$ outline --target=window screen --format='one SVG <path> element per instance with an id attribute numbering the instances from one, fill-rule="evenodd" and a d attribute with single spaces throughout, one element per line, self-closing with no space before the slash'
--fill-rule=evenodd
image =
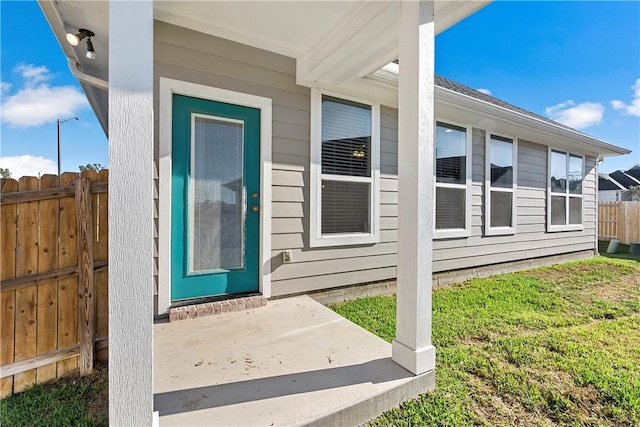
<path id="1" fill-rule="evenodd" d="M 512 200 L 513 194 L 510 192 L 505 192 L 491 191 L 491 202 L 490 207 L 491 213 L 490 215 L 491 227 L 512 227 Z"/>
<path id="2" fill-rule="evenodd" d="M 466 189 L 451 188 L 443 187 L 436 187 L 436 229 L 464 229 L 465 225 Z"/>
<path id="3" fill-rule="evenodd" d="M 324 180 L 322 186 L 322 234 L 341 233 L 368 233 L 370 230 L 369 224 L 370 188 L 370 183 L 346 182 Z"/>

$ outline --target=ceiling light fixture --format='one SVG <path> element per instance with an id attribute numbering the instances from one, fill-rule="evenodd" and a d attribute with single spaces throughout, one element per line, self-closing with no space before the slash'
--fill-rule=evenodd
<path id="1" fill-rule="evenodd" d="M 88 37 L 87 42 L 87 47 L 86 58 L 93 60 L 97 58 L 97 55 L 95 51 L 90 37 Z"/>
<path id="2" fill-rule="evenodd" d="M 80 29 L 79 28 L 78 33 L 67 33 L 66 36 L 67 41 L 73 46 L 78 46 L 80 42 L 81 41 L 85 38 L 88 37 L 92 37 L 96 35 L 91 31 L 86 29 Z"/>
<path id="3" fill-rule="evenodd" d="M 85 57 L 92 60 L 98 57 L 95 51 L 90 37 L 95 37 L 95 33 L 89 30 L 82 28 L 78 30 L 78 33 L 67 33 L 66 36 L 67 41 L 73 46 L 78 46 L 83 39 L 87 38 L 87 51 Z"/>

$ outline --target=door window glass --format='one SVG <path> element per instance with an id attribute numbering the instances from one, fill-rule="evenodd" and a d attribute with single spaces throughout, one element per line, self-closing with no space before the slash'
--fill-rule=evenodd
<path id="1" fill-rule="evenodd" d="M 193 114 L 192 120 L 192 139 L 191 162 L 189 185 L 189 274 L 199 274 L 221 269 L 225 270 L 240 269 L 244 267 L 244 220 L 243 147 L 244 124 L 240 121 Z"/>

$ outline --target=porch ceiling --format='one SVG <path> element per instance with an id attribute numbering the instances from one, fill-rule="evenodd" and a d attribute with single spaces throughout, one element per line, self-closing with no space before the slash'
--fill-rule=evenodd
<path id="1" fill-rule="evenodd" d="M 156 1 L 154 5 L 155 19 L 252 46 L 297 59 L 298 83 L 306 86 L 338 89 L 359 81 L 398 57 L 398 31 L 400 4 L 398 0 L 334 1 L 306 0 L 302 1 L 248 1 L 244 2 Z M 436 35 L 489 3 L 483 0 L 457 0 L 453 1 L 436 1 L 434 6 Z M 369 82 L 370 84 L 379 86 L 379 82 Z"/>
<path id="2" fill-rule="evenodd" d="M 327 1 L 317 0 L 293 1 L 154 1 L 154 19 L 288 56 L 297 59 L 297 84 L 376 98 L 393 106 L 397 101 L 397 87 L 387 82 L 371 79 L 368 76 L 398 56 L 398 29 L 400 0 Z M 85 73 L 103 80 L 108 80 L 109 27 L 108 1 L 71 0 L 61 1 L 40 0 L 39 2 L 67 57 L 78 63 L 79 69 Z M 491 2 L 486 0 L 437 0 L 434 7 L 436 35 Z M 66 32 L 76 32 L 80 28 L 88 28 L 96 34 L 92 39 L 98 58 L 94 60 L 85 59 L 86 46 L 83 42 L 77 47 L 70 46 L 65 39 Z M 107 92 L 103 89 L 81 82 L 106 131 L 107 128 Z"/>
<path id="3" fill-rule="evenodd" d="M 159 1 L 154 3 L 154 15 L 155 19 L 176 25 L 190 28 L 205 33 L 261 48 L 294 58 L 300 58 L 328 31 L 342 23 L 345 17 L 352 15 L 365 4 L 357 2 L 313 1 L 253 1 L 241 2 Z"/>
<path id="4" fill-rule="evenodd" d="M 298 59 L 306 57 L 325 40 L 344 27 L 351 27 L 357 30 L 361 23 L 381 16 L 385 18 L 385 26 L 378 27 L 378 32 L 385 33 L 388 26 L 397 26 L 399 7 L 399 0 L 368 0 L 352 1 L 300 0 L 298 1 L 218 1 L 214 2 L 192 1 L 155 1 L 154 6 L 154 15 L 155 19 L 176 25 L 188 27 L 198 31 L 253 46 Z M 478 0 L 467 0 L 445 1 L 435 1 L 436 35 L 490 2 Z M 397 29 L 386 34 L 390 41 L 397 38 Z"/>

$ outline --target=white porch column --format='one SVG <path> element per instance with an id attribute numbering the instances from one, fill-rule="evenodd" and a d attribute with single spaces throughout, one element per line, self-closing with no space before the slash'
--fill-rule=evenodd
<path id="1" fill-rule="evenodd" d="M 136 1 L 110 0 L 109 5 L 109 143 L 110 147 L 109 222 L 109 423 L 116 426 L 152 426 L 153 400 L 152 375 L 153 348 L 152 341 L 153 311 L 153 93 L 153 2 L 149 0 Z"/>
<path id="2" fill-rule="evenodd" d="M 432 245 L 434 221 L 434 168 L 433 163 L 434 141 L 434 24 L 433 1 L 420 1 L 402 0 L 399 37 L 399 107 L 398 188 L 398 256 L 397 279 L 397 319 L 396 336 L 392 345 L 392 357 L 394 361 L 416 375 L 435 369 L 435 348 L 431 343 L 432 293 Z"/>

